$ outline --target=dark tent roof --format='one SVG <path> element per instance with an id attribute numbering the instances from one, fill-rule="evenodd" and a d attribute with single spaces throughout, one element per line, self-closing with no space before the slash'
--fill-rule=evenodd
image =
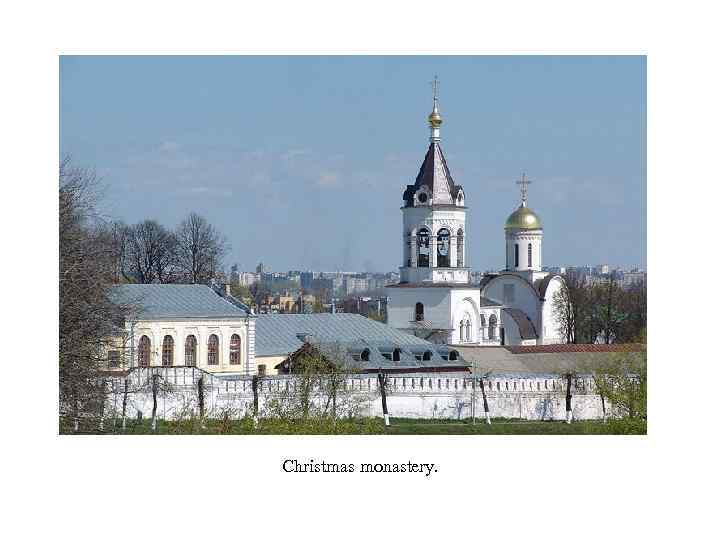
<path id="1" fill-rule="evenodd" d="M 414 185 L 408 185 L 403 197 L 407 206 L 414 206 L 414 195 L 422 186 L 426 187 L 433 198 L 433 204 L 445 204 L 454 205 L 459 191 L 463 189 L 461 185 L 455 185 L 442 150 L 438 142 L 432 141 L 427 151 Z"/>

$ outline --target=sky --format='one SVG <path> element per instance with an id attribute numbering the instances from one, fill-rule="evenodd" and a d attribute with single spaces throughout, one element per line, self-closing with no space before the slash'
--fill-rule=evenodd
<path id="1" fill-rule="evenodd" d="M 261 261 L 272 270 L 361 271 L 388 272 L 402 264 L 402 195 L 406 185 L 414 183 L 428 145 L 427 117 L 432 107 L 431 79 L 438 75 L 442 145 L 454 181 L 466 192 L 468 263 L 476 270 L 499 269 L 504 265 L 504 221 L 520 202 L 516 182 L 524 171 L 530 180 L 528 205 L 540 216 L 544 227 L 543 266 L 567 266 L 605 263 L 626 268 L 646 266 L 646 62 L 643 56 L 63 56 L 60 60 L 60 154 L 71 158 L 73 165 L 95 169 L 103 184 L 103 211 L 107 217 L 133 223 L 150 218 L 172 228 L 193 210 L 204 216 L 227 237 L 230 248 L 226 261 L 250 272 Z"/>

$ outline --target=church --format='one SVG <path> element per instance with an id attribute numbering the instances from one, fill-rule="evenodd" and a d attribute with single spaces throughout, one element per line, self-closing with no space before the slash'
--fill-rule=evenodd
<path id="1" fill-rule="evenodd" d="M 433 108 L 429 116 L 430 144 L 414 184 L 407 186 L 403 195 L 402 218 L 402 263 L 399 283 L 387 287 L 388 304 L 387 321 L 390 326 L 441 344 L 489 346 L 555 344 L 564 342 L 559 323 L 553 315 L 553 294 L 563 286 L 563 277 L 542 271 L 542 252 L 543 230 L 539 216 L 528 207 L 527 189 L 529 182 L 524 175 L 518 183 L 522 189 L 519 207 L 510 214 L 505 223 L 505 271 L 487 275 L 477 284 L 470 283 L 471 270 L 466 264 L 469 241 L 466 225 L 467 199 L 463 187 L 454 182 L 440 144 L 440 128 L 443 121 L 439 111 L 436 80 L 434 84 Z"/>

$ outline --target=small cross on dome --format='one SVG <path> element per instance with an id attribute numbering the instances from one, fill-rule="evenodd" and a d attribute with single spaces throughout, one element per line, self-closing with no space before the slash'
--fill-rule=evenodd
<path id="1" fill-rule="evenodd" d="M 531 182 L 527 177 L 525 173 L 523 173 L 521 179 L 515 183 L 520 186 L 521 194 L 521 200 L 522 206 L 526 206 L 527 202 L 528 186 Z"/>

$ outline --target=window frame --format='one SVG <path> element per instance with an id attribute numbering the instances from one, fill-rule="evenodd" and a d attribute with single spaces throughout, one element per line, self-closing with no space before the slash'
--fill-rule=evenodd
<path id="1" fill-rule="evenodd" d="M 208 336 L 207 349 L 207 365 L 210 366 L 210 365 L 215 366 L 219 365 L 219 338 L 214 332 Z M 211 354 L 214 354 L 214 361 L 211 361 Z"/>
<path id="2" fill-rule="evenodd" d="M 233 333 L 230 339 L 230 350 L 229 363 L 232 365 L 241 365 L 242 361 L 242 339 L 238 333 Z"/>

